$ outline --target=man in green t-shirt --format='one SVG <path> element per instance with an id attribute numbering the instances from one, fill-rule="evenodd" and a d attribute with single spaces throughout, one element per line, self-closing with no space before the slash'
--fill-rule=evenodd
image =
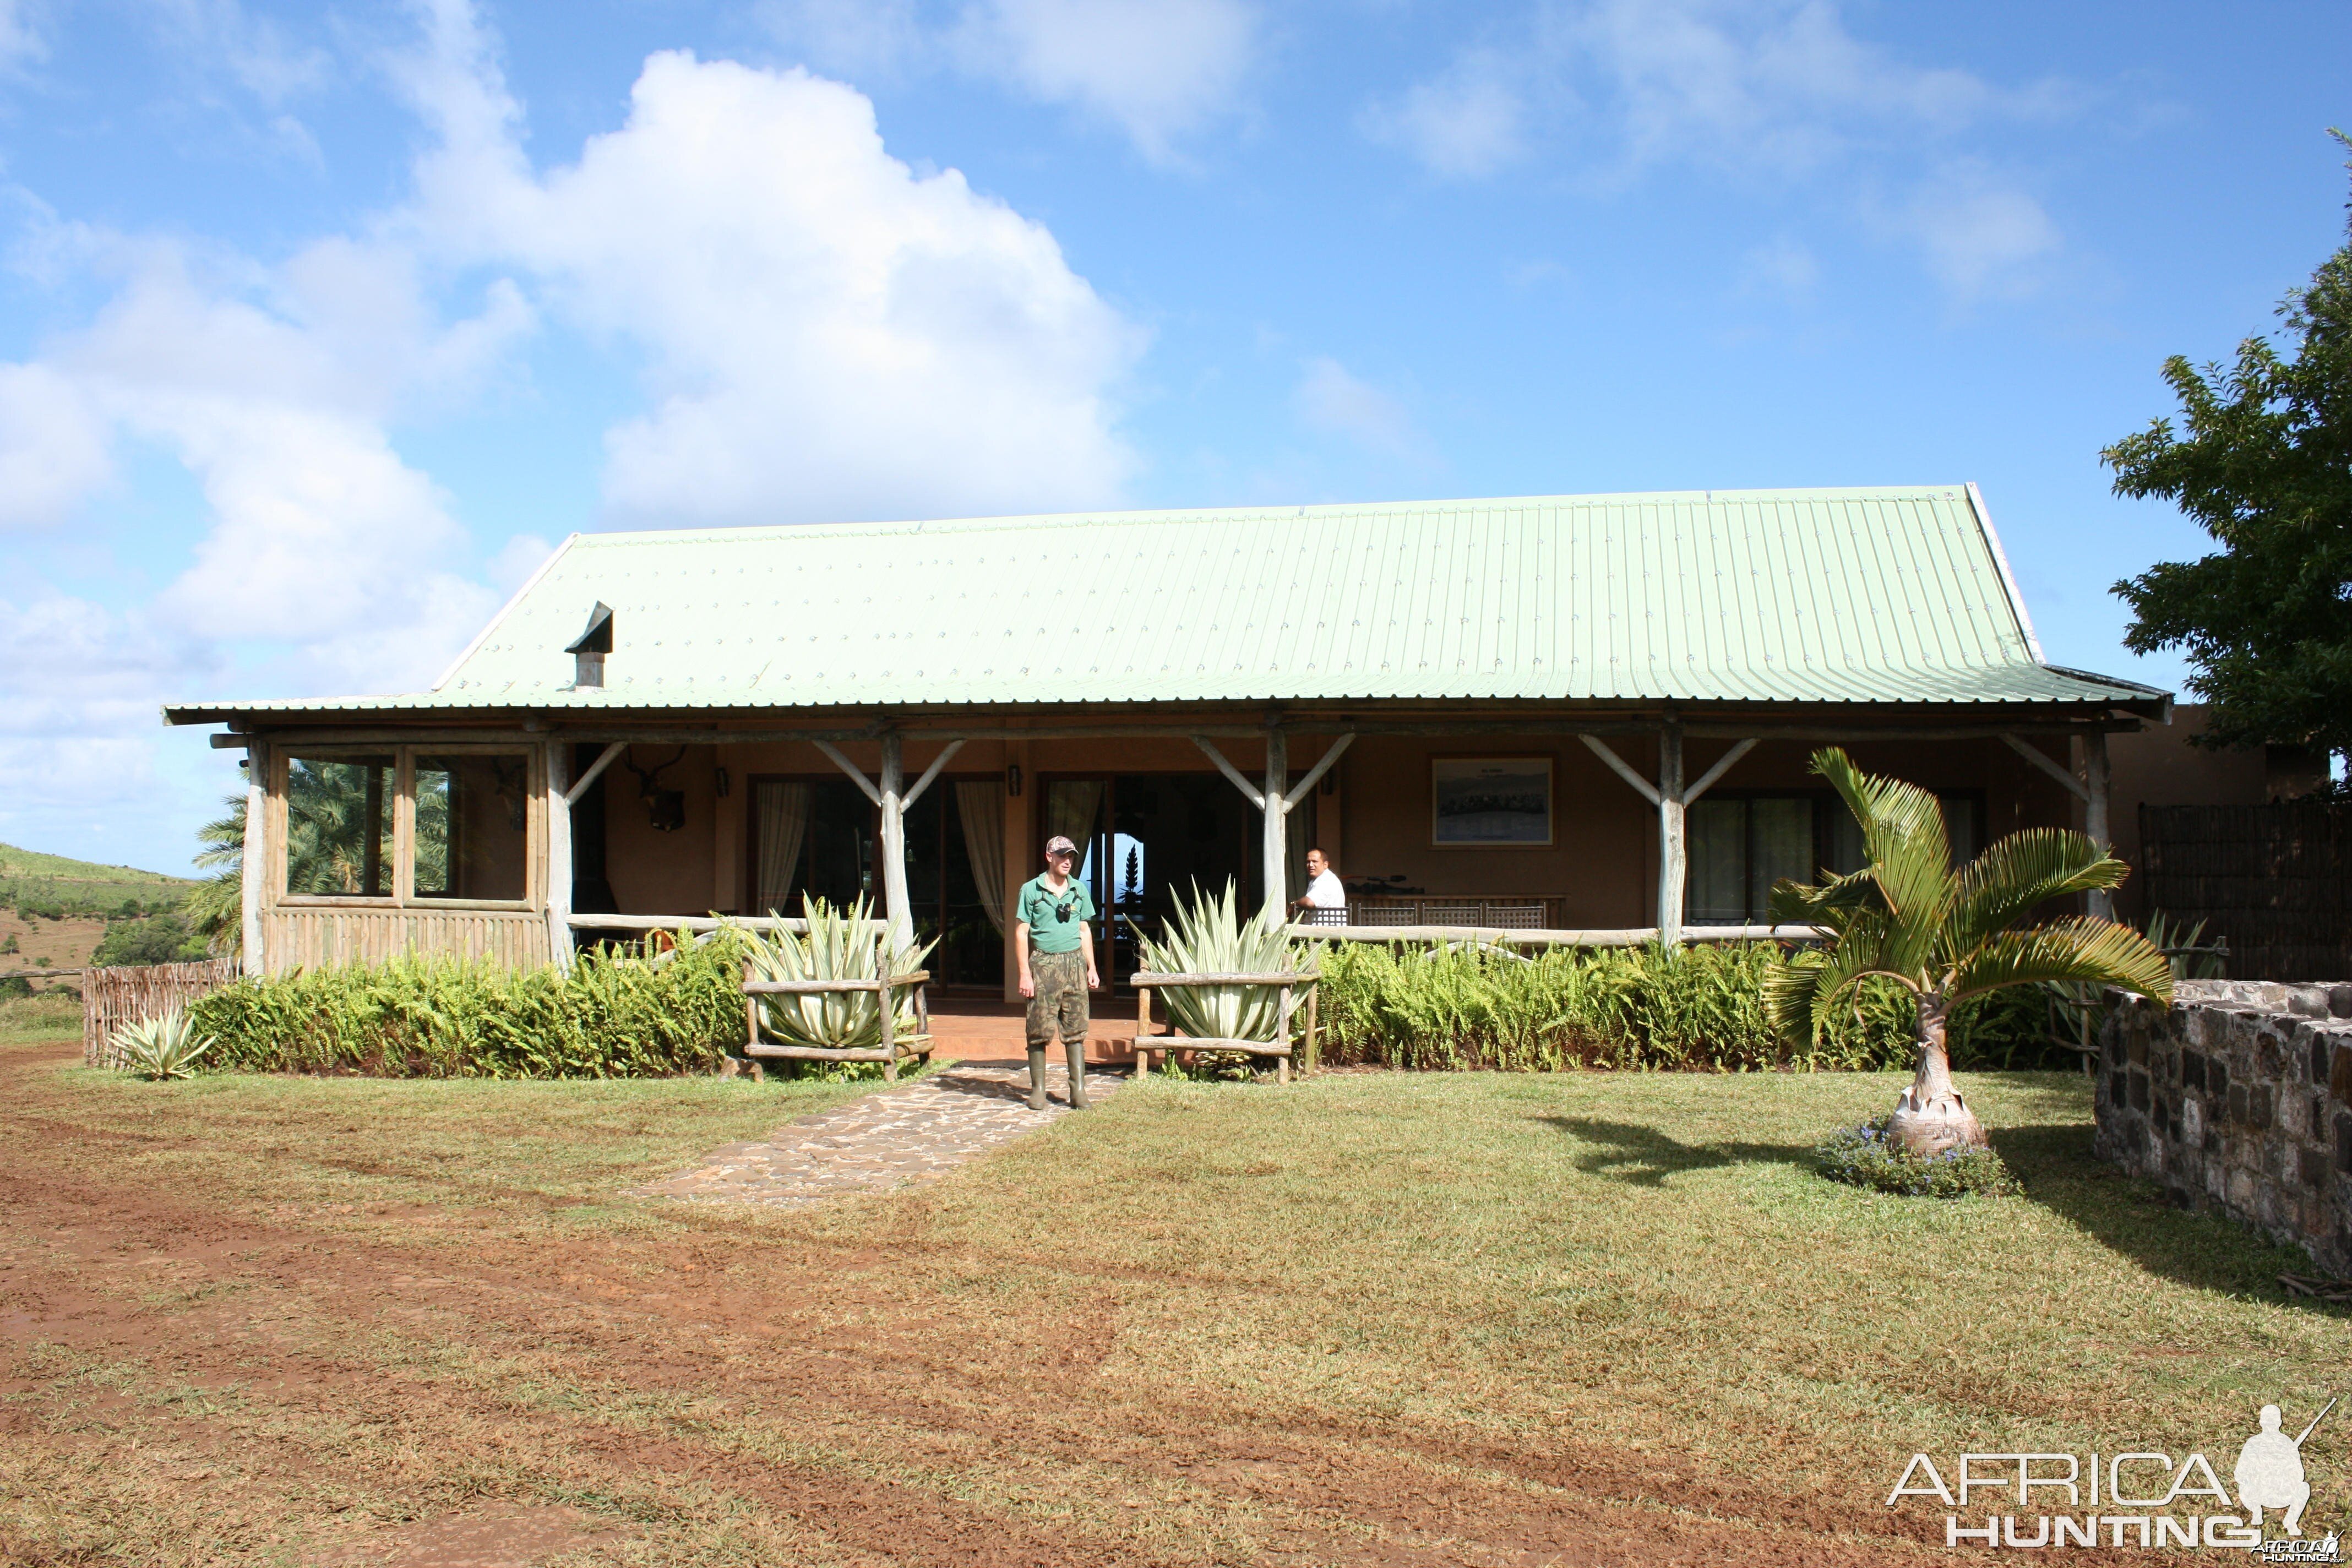
<path id="1" fill-rule="evenodd" d="M 1088 991 L 1099 985 L 1090 923 L 1097 911 L 1084 883 L 1072 877 L 1077 848 L 1069 837 L 1055 836 L 1045 846 L 1046 872 L 1023 885 L 1016 902 L 1015 941 L 1020 993 L 1027 1000 L 1026 1037 L 1033 1110 L 1046 1110 L 1045 1052 L 1057 1032 L 1064 1045 L 1070 1079 L 1069 1100 L 1073 1109 L 1087 1109 L 1083 1062 L 1089 1023 Z"/>

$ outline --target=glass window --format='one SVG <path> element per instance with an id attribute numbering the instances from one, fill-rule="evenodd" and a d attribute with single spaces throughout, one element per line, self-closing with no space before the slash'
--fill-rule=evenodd
<path id="1" fill-rule="evenodd" d="M 1974 859 L 1983 846 L 1980 801 L 1975 794 L 1939 793 L 1938 799 L 1945 819 L 1952 862 L 1956 867 L 1967 865 Z"/>
<path id="2" fill-rule="evenodd" d="M 1746 863 L 1747 801 L 1735 798 L 1705 797 L 1689 806 L 1686 817 L 1687 855 L 1686 920 L 1698 924 L 1746 924 Z"/>
<path id="3" fill-rule="evenodd" d="M 1748 801 L 1750 842 L 1748 872 L 1747 908 L 1753 921 L 1769 921 L 1770 889 L 1782 879 L 1810 884 L 1818 879 L 1814 862 L 1815 801 L 1809 798 L 1760 798 Z"/>
<path id="4" fill-rule="evenodd" d="M 396 786 L 395 759 L 391 755 L 289 758 L 287 795 L 287 891 L 291 896 L 392 898 L 392 871 L 394 858 L 393 813 Z"/>
<path id="5" fill-rule="evenodd" d="M 1768 922 L 1771 887 L 1783 878 L 1806 884 L 1819 879 L 1817 858 L 1824 824 L 1832 812 L 1853 821 L 1835 801 L 1810 795 L 1774 796 L 1709 795 L 1692 805 L 1686 817 L 1687 872 L 1685 920 L 1693 924 L 1731 925 Z"/>
<path id="6" fill-rule="evenodd" d="M 415 763 L 414 889 L 417 898 L 521 901 L 528 897 L 529 759 L 520 754 L 418 755 Z"/>
<path id="7" fill-rule="evenodd" d="M 1862 869 L 1869 858 L 1861 824 L 1842 799 L 1833 797 L 1823 807 L 1829 818 L 1827 868 L 1840 876 L 1850 875 Z"/>

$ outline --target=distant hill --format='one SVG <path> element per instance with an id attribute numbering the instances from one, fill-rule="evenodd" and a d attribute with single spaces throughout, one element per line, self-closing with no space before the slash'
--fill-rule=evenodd
<path id="1" fill-rule="evenodd" d="M 0 905 L 26 907 L 39 913 L 115 913 L 128 901 L 148 911 L 177 905 L 195 884 L 193 880 L 127 867 L 100 865 L 0 844 Z"/>

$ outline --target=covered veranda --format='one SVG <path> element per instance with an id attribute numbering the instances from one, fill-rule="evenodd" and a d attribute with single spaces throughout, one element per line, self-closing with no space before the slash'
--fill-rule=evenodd
<path id="1" fill-rule="evenodd" d="M 690 920 L 793 918 L 805 896 L 868 903 L 901 937 L 929 942 L 942 990 L 1003 1002 L 1013 992 L 1003 911 L 1051 834 L 1081 842 L 1114 983 L 1135 968 L 1134 931 L 1152 929 L 1191 889 L 1235 887 L 1245 909 L 1280 910 L 1301 890 L 1306 848 L 1323 847 L 1350 889 L 1346 940 L 1479 931 L 1522 942 L 1668 942 L 1753 933 L 1772 880 L 1857 863 L 1853 825 L 1806 767 L 1823 742 L 1938 793 L 1959 854 L 2017 826 L 2068 824 L 2107 837 L 2106 737 L 2168 720 L 2165 693 L 2046 664 L 1974 489 L 1679 493 L 573 537 L 428 691 L 396 697 L 185 704 L 168 721 L 226 725 L 215 742 L 249 754 L 245 955 L 257 973 L 422 950 L 562 964 L 582 941 Z M 1070 604 L 1129 605 L 1116 627 L 1072 627 Z"/>

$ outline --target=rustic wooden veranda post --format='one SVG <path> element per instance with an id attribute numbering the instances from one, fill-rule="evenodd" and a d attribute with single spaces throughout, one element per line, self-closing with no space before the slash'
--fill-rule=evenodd
<path id="1" fill-rule="evenodd" d="M 1265 918 L 1268 924 L 1281 924 L 1286 912 L 1287 790 L 1286 734 L 1281 728 L 1269 726 L 1267 733 L 1263 799 L 1264 834 L 1262 857 L 1265 888 Z"/>
<path id="2" fill-rule="evenodd" d="M 881 737 L 882 765 L 878 787 L 885 916 L 892 949 L 903 949 L 912 943 L 912 927 L 904 855 L 903 744 L 900 734 L 891 731 Z"/>
<path id="3" fill-rule="evenodd" d="M 248 747 L 247 782 L 244 843 L 241 854 L 241 941 L 243 973 L 257 978 L 265 973 L 263 899 L 272 862 L 268 830 L 268 787 L 270 761 L 268 744 L 256 739 Z"/>
<path id="4" fill-rule="evenodd" d="M 1685 824 L 1686 809 L 1684 783 L 1683 731 L 1678 721 L 1668 720 L 1660 731 L 1659 775 L 1656 787 L 1660 828 L 1658 921 L 1660 942 L 1672 948 L 1681 942 L 1685 904 L 1686 873 Z"/>
<path id="5" fill-rule="evenodd" d="M 551 740 L 545 743 L 546 889 L 547 927 L 551 963 L 567 973 L 572 965 L 573 951 L 570 924 L 574 856 L 569 800 L 570 752 L 567 742 Z"/>
<path id="6" fill-rule="evenodd" d="M 2085 830 L 2087 837 L 2103 851 L 2110 850 L 2112 843 L 2109 816 L 2111 773 L 2106 734 L 2095 730 L 2084 734 Z M 2088 892 L 2087 910 L 2093 917 L 2111 921 L 2116 918 L 2113 890 L 2101 888 Z"/>

